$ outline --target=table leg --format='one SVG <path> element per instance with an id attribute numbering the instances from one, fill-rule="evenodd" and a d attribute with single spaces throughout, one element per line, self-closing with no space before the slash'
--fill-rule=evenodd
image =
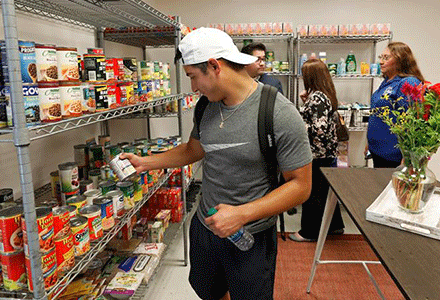
<path id="1" fill-rule="evenodd" d="M 321 225 L 314 258 L 310 276 L 309 279 L 307 289 L 307 293 L 310 293 L 311 287 L 313 281 L 317 266 L 319 263 L 322 251 L 328 232 L 329 228 L 332 218 L 337 202 L 337 198 L 332 189 L 330 187 L 329 190 L 326 203 L 323 217 Z"/>

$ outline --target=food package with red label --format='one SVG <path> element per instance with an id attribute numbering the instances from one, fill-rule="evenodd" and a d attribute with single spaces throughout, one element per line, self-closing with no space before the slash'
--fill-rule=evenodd
<path id="1" fill-rule="evenodd" d="M 26 279 L 25 258 L 24 251 L 19 251 L 12 253 L 4 254 L 0 254 L 1 258 L 2 272 L 4 288 L 9 291 L 13 291 L 20 290 L 26 287 Z"/>
<path id="2" fill-rule="evenodd" d="M 57 261 L 55 248 L 54 248 L 47 252 L 42 254 L 41 258 L 42 266 L 43 278 L 45 290 L 51 289 L 57 282 L 58 277 L 57 274 Z M 31 269 L 30 260 L 28 257 L 25 257 L 25 261 L 28 281 L 28 288 L 30 292 L 33 292 L 33 286 Z"/>
<path id="3" fill-rule="evenodd" d="M 52 209 L 49 207 L 37 207 L 36 210 L 37 220 L 37 224 L 39 239 L 40 249 L 41 253 L 46 253 L 54 248 L 54 243 L 53 238 L 54 234 L 53 217 Z M 26 223 L 23 218 L 22 223 L 23 236 L 25 255 L 28 256 L 29 254 L 29 248 L 27 244 L 27 236 Z"/>
<path id="4" fill-rule="evenodd" d="M 22 222 L 23 207 L 21 206 L 12 207 L 6 208 L 0 211 L 0 253 L 12 253 L 23 250 L 23 236 L 21 224 Z"/>
<path id="5" fill-rule="evenodd" d="M 177 204 L 179 205 L 175 208 L 171 209 L 171 222 L 173 223 L 177 223 L 182 221 L 183 215 L 183 202 L 181 201 Z"/>

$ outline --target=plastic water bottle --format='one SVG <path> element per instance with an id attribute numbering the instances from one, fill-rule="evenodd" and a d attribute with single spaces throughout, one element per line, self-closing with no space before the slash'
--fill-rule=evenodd
<path id="1" fill-rule="evenodd" d="M 340 75 L 346 75 L 346 64 L 343 58 L 340 58 L 340 62 L 338 63 L 338 67 L 337 74 Z"/>
<path id="2" fill-rule="evenodd" d="M 232 242 L 242 251 L 246 251 L 252 248 L 252 247 L 254 243 L 254 238 L 252 234 L 247 231 L 244 227 L 242 227 L 235 233 L 228 237 L 227 238 Z M 215 208 L 211 208 L 208 212 L 209 217 L 210 216 L 211 216 L 218 212 Z"/>

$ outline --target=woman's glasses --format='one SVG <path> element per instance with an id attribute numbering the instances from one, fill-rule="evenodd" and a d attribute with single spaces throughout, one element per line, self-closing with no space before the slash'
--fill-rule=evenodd
<path id="1" fill-rule="evenodd" d="M 379 60 L 386 61 L 390 60 L 392 57 L 393 56 L 389 55 L 381 54 L 383 55 L 379 55 L 378 58 Z"/>

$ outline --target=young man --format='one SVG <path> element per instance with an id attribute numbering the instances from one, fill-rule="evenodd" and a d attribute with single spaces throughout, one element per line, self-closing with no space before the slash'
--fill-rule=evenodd
<path id="1" fill-rule="evenodd" d="M 280 94 L 277 95 L 274 114 L 274 127 L 279 167 L 287 183 L 270 192 L 269 175 L 266 173 L 259 144 L 257 123 L 259 102 L 263 85 L 256 82 L 247 73 L 244 66 L 254 62 L 256 58 L 239 52 L 230 37 L 222 31 L 210 28 L 200 28 L 189 33 L 179 44 L 177 56 L 181 56 L 184 70 L 191 81 L 191 87 L 194 92 L 198 91 L 209 99 L 201 120 L 199 130 L 195 124 L 188 142 L 161 154 L 145 157 L 128 154 L 121 156 L 129 159 L 138 172 L 153 169 L 177 167 L 193 163 L 204 158 L 203 171 L 202 198 L 190 226 L 190 269 L 189 282 L 201 299 L 273 299 L 273 291 L 277 248 L 275 223 L 278 214 L 305 201 L 309 195 L 311 187 L 311 166 L 312 156 L 304 124 L 293 104 Z M 255 242 L 250 250 L 242 251 L 226 238 L 244 226 L 254 236 Z M 212 216 L 208 216 L 208 210 L 213 207 L 219 211 Z"/>
<path id="2" fill-rule="evenodd" d="M 242 48 L 241 52 L 251 55 L 256 57 L 257 59 L 254 63 L 250 64 L 245 67 L 249 75 L 256 80 L 264 84 L 268 84 L 273 86 L 277 88 L 280 93 L 283 94 L 282 86 L 280 81 L 274 77 L 270 76 L 265 73 L 266 57 L 266 48 L 264 44 L 260 43 L 251 43 Z"/>

